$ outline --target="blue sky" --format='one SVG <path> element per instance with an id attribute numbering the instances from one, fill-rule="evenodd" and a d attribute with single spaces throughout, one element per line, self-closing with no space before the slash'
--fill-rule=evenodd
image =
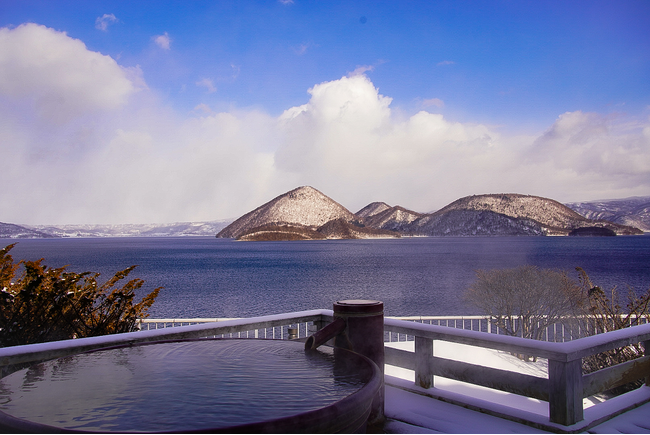
<path id="1" fill-rule="evenodd" d="M 402 2 L 308 1 L 206 2 L 158 1 L 9 1 L 0 2 L 0 149 L 3 171 L 14 179 L 16 190 L 0 196 L 0 221 L 19 223 L 112 223 L 208 220 L 236 217 L 298 185 L 312 185 L 354 211 L 375 200 L 422 211 L 433 211 L 460 197 L 480 193 L 516 192 L 550 197 L 565 202 L 650 194 L 650 3 L 646 1 L 453 1 Z"/>

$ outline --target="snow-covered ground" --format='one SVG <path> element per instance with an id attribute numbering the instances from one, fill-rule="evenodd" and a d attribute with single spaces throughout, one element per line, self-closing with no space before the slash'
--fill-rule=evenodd
<path id="1" fill-rule="evenodd" d="M 548 423 L 548 403 L 543 401 L 435 376 L 434 389 L 426 390 L 414 387 L 414 371 L 386 365 L 386 416 L 390 419 L 384 429 L 390 433 L 544 433 L 533 427 L 445 402 L 450 401 L 467 403 L 473 406 L 535 422 Z M 434 340 L 434 355 L 442 357 L 504 370 L 509 370 L 547 379 L 547 361 L 525 362 L 506 352 Z M 593 433 L 650 433 L 650 403 L 589 429 Z M 590 397 L 583 400 L 586 421 L 596 421 L 601 411 L 593 406 L 603 401 L 598 397 Z M 386 343 L 386 345 L 414 352 L 414 341 Z M 639 390 L 636 398 L 650 396 L 650 387 L 644 387 Z M 443 400 L 437 400 L 427 396 L 407 391 L 397 387 L 408 388 L 413 391 L 434 395 Z"/>

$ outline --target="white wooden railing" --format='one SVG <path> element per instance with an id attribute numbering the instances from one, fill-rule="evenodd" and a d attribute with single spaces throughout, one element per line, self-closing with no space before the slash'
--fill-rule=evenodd
<path id="1" fill-rule="evenodd" d="M 415 346 L 414 352 L 386 347 L 386 363 L 415 371 L 415 382 L 417 386 L 428 389 L 434 386 L 434 376 L 439 376 L 537 399 L 549 402 L 549 422 L 567 426 L 583 421 L 583 398 L 646 377 L 646 385 L 650 386 L 650 323 L 561 343 L 545 342 L 502 335 L 422 324 L 391 319 L 385 319 L 385 331 L 413 338 Z M 541 378 L 433 356 L 434 339 L 548 359 L 548 378 Z M 644 357 L 585 375 L 582 374 L 581 358 L 638 342 L 643 343 L 646 353 Z"/>
<path id="2" fill-rule="evenodd" d="M 449 327 L 464 330 L 469 330 L 502 335 L 506 333 L 499 327 L 492 323 L 490 316 L 475 316 L 412 316 L 386 317 L 392 319 L 410 321 L 425 324 Z M 567 318 L 566 322 L 561 322 L 548 326 L 540 336 L 540 341 L 565 342 L 584 337 L 594 335 L 593 331 L 584 331 L 584 323 L 571 321 L 575 318 Z M 138 327 L 142 330 L 161 329 L 171 327 L 215 322 L 227 320 L 233 320 L 231 318 L 148 318 L 139 320 Z M 261 335 L 265 338 L 284 338 L 290 327 L 297 329 L 298 325 L 286 325 L 284 330 L 275 330 L 272 334 L 268 331 Z M 406 337 L 394 332 L 386 331 L 385 342 L 406 341 Z M 299 337 L 309 336 L 309 325 L 299 325 Z M 639 324 L 649 323 L 648 317 L 642 317 L 637 320 Z M 409 341 L 414 339 L 410 336 Z"/>
<path id="3" fill-rule="evenodd" d="M 435 375 L 547 401 L 549 405 L 548 424 L 543 428 L 559 431 L 585 430 L 585 426 L 576 426 L 583 418 L 583 398 L 631 381 L 645 378 L 647 387 L 629 400 L 621 402 L 626 406 L 606 406 L 607 402 L 596 405 L 590 409 L 601 407 L 603 418 L 620 412 L 650 399 L 650 323 L 562 343 L 538 341 L 492 333 L 428 324 L 386 317 L 384 329 L 388 340 L 414 340 L 414 352 L 385 347 L 385 363 L 415 371 L 415 388 L 421 391 L 433 391 Z M 266 338 L 284 338 L 303 337 L 333 320 L 332 310 L 312 310 L 243 319 L 232 319 L 206 323 L 195 322 L 191 325 L 152 329 L 129 333 L 37 344 L 0 348 L 0 368 L 4 376 L 28 364 L 110 346 L 165 340 L 207 337 L 227 337 L 236 336 Z M 534 356 L 548 360 L 548 376 L 543 378 L 466 363 L 458 360 L 434 357 L 433 347 L 436 340 Z M 643 343 L 646 353 L 644 357 L 585 375 L 581 371 L 581 359 L 593 354 L 639 342 Z M 142 326 L 182 323 L 178 319 L 162 319 L 166 322 L 158 323 L 152 319 L 143 321 Z"/>

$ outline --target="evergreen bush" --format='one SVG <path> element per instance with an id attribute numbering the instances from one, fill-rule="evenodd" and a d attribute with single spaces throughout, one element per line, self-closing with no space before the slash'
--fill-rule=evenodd
<path id="1" fill-rule="evenodd" d="M 139 303 L 134 303 L 135 291 L 143 287 L 144 281 L 140 279 L 133 279 L 120 286 L 120 282 L 137 266 L 132 266 L 116 274 L 101 286 L 98 282 L 100 274 L 91 272 L 75 273 L 66 271 L 66 267 L 51 268 L 43 264 L 43 259 L 36 261 L 21 261 L 15 264 L 9 252 L 16 244 L 11 244 L 0 250 L 0 343 L 1 347 L 127 332 L 137 330 L 137 320 L 148 316 L 147 312 L 163 287 L 157 288 L 147 295 Z M 16 274 L 22 269 L 22 273 L 17 278 Z"/>

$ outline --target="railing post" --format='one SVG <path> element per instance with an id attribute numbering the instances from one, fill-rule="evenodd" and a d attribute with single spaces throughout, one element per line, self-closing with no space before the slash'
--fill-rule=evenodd
<path id="1" fill-rule="evenodd" d="M 548 360 L 549 386 L 549 416 L 551 422 L 568 426 L 576 423 L 584 419 L 583 412 L 582 394 L 583 390 L 581 359 L 566 362 L 553 360 Z"/>
<path id="2" fill-rule="evenodd" d="M 317 320 L 313 321 L 313 325 L 315 326 L 316 330 L 316 331 L 320 330 L 328 324 L 328 322 L 321 317 L 319 320 Z"/>
<path id="3" fill-rule="evenodd" d="M 650 356 L 650 340 L 648 340 L 643 342 L 643 352 L 645 356 Z M 647 387 L 650 387 L 650 373 L 646 373 L 645 379 L 645 383 Z"/>
<path id="4" fill-rule="evenodd" d="M 422 337 L 415 336 L 415 384 L 426 389 L 433 387 L 434 379 L 430 359 L 433 355 L 433 340 Z"/>

